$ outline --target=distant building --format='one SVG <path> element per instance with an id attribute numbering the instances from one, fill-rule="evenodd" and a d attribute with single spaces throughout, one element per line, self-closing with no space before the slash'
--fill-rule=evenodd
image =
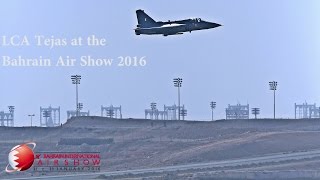
<path id="1" fill-rule="evenodd" d="M 236 105 L 230 105 L 230 103 L 226 109 L 226 119 L 249 119 L 249 104 L 245 105 L 238 104 Z"/>
<path id="2" fill-rule="evenodd" d="M 43 127 L 49 127 L 60 126 L 60 107 L 54 108 L 50 106 L 48 108 L 44 108 L 40 107 L 40 126 Z"/>
<path id="3" fill-rule="evenodd" d="M 164 107 L 163 111 L 159 110 L 155 107 L 156 108 L 146 109 L 145 110 L 145 119 L 148 119 L 148 116 L 150 119 L 159 120 L 178 120 L 179 112 L 179 106 L 175 105 L 169 106 L 164 105 L 163 107 Z M 184 120 L 187 115 L 187 110 L 183 104 L 181 107 L 180 105 L 180 115 L 182 118 L 180 119 Z"/>
<path id="4" fill-rule="evenodd" d="M 309 104 L 306 102 L 302 104 L 294 104 L 295 110 L 295 119 L 299 119 L 318 118 L 320 117 L 320 107 L 316 107 L 316 104 Z"/>
<path id="5" fill-rule="evenodd" d="M 101 106 L 101 117 L 107 117 L 111 118 L 122 119 L 122 109 L 121 105 L 117 107 L 118 106 L 109 105 L 111 106 Z"/>
<path id="6" fill-rule="evenodd" d="M 14 125 L 14 106 L 8 106 L 9 108 L 9 112 L 0 111 L 0 126 L 4 126 L 13 127 Z"/>

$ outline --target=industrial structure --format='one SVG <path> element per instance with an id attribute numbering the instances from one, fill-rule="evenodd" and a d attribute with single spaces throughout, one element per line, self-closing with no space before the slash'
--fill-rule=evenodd
<path id="1" fill-rule="evenodd" d="M 306 102 L 302 104 L 294 104 L 295 110 L 295 119 L 299 119 L 304 118 L 304 119 L 311 118 L 319 118 L 320 116 L 320 107 L 318 107 L 317 108 L 316 103 L 312 104 L 309 104 Z"/>
<path id="2" fill-rule="evenodd" d="M 0 111 L 0 126 L 4 126 L 13 127 L 14 125 L 14 106 L 8 106 L 9 110 L 9 112 Z"/>
<path id="3" fill-rule="evenodd" d="M 178 116 L 179 118 L 178 114 L 182 115 L 181 114 L 180 110 L 181 112 L 181 110 L 188 111 L 186 110 L 184 105 L 180 106 L 180 108 L 174 104 L 175 105 L 169 106 L 164 105 L 164 111 L 168 113 L 168 117 L 167 120 L 178 120 L 180 119 L 176 117 Z"/>
<path id="4" fill-rule="evenodd" d="M 150 119 L 155 120 L 164 120 L 168 119 L 168 112 L 164 111 L 161 111 L 157 109 L 157 104 L 153 102 L 152 102 L 150 106 L 151 106 L 151 109 L 145 109 L 145 119 L 147 119 L 149 115 Z"/>
<path id="5" fill-rule="evenodd" d="M 50 106 L 48 108 L 44 108 L 40 107 L 40 126 L 43 127 L 49 127 L 60 126 L 60 107 L 54 108 Z"/>
<path id="6" fill-rule="evenodd" d="M 84 116 L 90 116 L 90 112 L 89 111 L 85 112 L 86 111 L 81 111 L 83 108 L 83 103 L 78 102 L 77 106 L 77 110 L 71 110 L 67 111 L 67 119 L 70 119 L 71 117 Z"/>
<path id="7" fill-rule="evenodd" d="M 70 119 L 71 117 L 84 116 L 90 116 L 90 112 L 89 111 L 85 112 L 86 111 L 80 111 L 71 110 L 67 111 L 67 119 Z"/>
<path id="8" fill-rule="evenodd" d="M 181 118 L 182 116 L 183 121 L 187 115 L 187 110 L 184 105 L 180 106 L 180 110 L 179 111 L 179 106 L 175 105 L 169 106 L 164 105 L 164 109 L 162 111 L 158 109 L 157 110 L 156 103 L 151 103 L 151 109 L 145 109 L 145 119 L 148 119 L 148 116 L 150 119 L 157 120 L 178 120 L 179 114 L 180 113 Z"/>
<path id="9" fill-rule="evenodd" d="M 236 105 L 230 105 L 229 103 L 228 108 L 226 108 L 226 119 L 249 119 L 249 104 L 245 105 L 238 104 Z"/>
<path id="10" fill-rule="evenodd" d="M 108 106 L 103 107 L 105 106 L 101 106 L 101 116 L 104 117 L 114 118 L 119 119 L 117 118 L 122 119 L 122 110 L 121 105 L 117 107 L 112 105 L 109 106 L 107 107 Z"/>

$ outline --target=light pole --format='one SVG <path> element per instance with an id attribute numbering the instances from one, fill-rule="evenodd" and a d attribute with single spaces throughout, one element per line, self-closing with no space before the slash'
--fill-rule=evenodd
<path id="1" fill-rule="evenodd" d="M 12 113 L 14 112 L 15 106 L 8 106 L 9 112 Z"/>
<path id="2" fill-rule="evenodd" d="M 83 103 L 80 103 L 80 101 L 77 105 L 77 110 L 78 116 L 82 115 L 80 113 L 83 108 Z"/>
<path id="3" fill-rule="evenodd" d="M 213 111 L 216 107 L 216 102 L 211 101 L 210 104 L 210 105 L 212 112 L 212 122 L 213 120 Z"/>
<path id="4" fill-rule="evenodd" d="M 8 106 L 8 108 L 12 118 L 11 125 L 11 126 L 15 126 L 14 125 L 13 122 L 14 124 L 13 118 L 14 120 L 14 114 L 15 106 Z M 9 126 L 9 121 L 7 121 L 7 125 Z"/>
<path id="5" fill-rule="evenodd" d="M 182 78 L 175 78 L 173 79 L 174 85 L 174 86 L 178 88 L 178 120 L 180 120 L 180 88 L 182 85 Z"/>
<path id="6" fill-rule="evenodd" d="M 260 108 L 252 108 L 252 114 L 255 115 L 255 119 L 257 119 L 257 115 L 260 114 Z"/>
<path id="7" fill-rule="evenodd" d="M 151 105 L 150 105 L 152 110 L 155 110 L 156 109 L 157 103 L 153 102 L 152 101 Z"/>
<path id="8" fill-rule="evenodd" d="M 31 119 L 31 128 L 32 126 L 32 118 L 36 115 L 34 114 L 30 114 L 28 115 Z"/>
<path id="9" fill-rule="evenodd" d="M 188 110 L 184 109 L 184 105 L 181 111 L 181 115 L 183 119 L 184 121 L 185 119 L 185 118 L 187 115 L 187 111 Z"/>
<path id="10" fill-rule="evenodd" d="M 71 76 L 72 84 L 75 84 L 76 86 L 76 116 L 80 115 L 79 114 L 78 105 L 78 85 L 80 84 L 81 76 L 82 75 L 73 75 Z"/>
<path id="11" fill-rule="evenodd" d="M 276 105 L 275 104 L 275 92 L 277 89 L 277 82 L 275 81 L 271 81 L 273 82 L 269 82 L 270 90 L 273 90 L 274 94 L 274 120 L 275 118 L 275 109 Z"/>
<path id="12" fill-rule="evenodd" d="M 152 102 L 150 106 L 151 106 L 152 114 L 152 119 L 157 119 L 155 113 L 156 108 L 157 109 L 156 105 L 157 107 L 157 103 L 153 102 Z M 155 116 L 155 117 L 154 118 L 154 116 Z"/>

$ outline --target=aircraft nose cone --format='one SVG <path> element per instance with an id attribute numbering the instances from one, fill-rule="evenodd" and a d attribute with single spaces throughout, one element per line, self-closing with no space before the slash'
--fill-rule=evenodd
<path id="1" fill-rule="evenodd" d="M 209 27 L 210 25 L 210 28 L 215 28 L 223 25 L 215 23 L 210 23 Z"/>

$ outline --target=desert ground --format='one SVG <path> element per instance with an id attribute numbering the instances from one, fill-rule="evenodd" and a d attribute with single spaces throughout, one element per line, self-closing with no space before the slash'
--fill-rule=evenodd
<path id="1" fill-rule="evenodd" d="M 169 179 L 320 179 L 320 119 L 261 119 L 204 121 L 171 121 L 136 119 L 113 119 L 101 117 L 80 117 L 70 119 L 60 127 L 49 128 L 43 127 L 0 127 L 0 164 L 1 170 L 0 179 L 30 178 L 41 177 L 45 179 Z M 4 170 L 8 163 L 8 154 L 11 148 L 18 144 L 32 141 L 37 142 L 36 151 L 79 152 L 100 152 L 102 159 L 100 173 L 86 175 L 62 173 L 36 173 L 31 170 L 7 174 Z M 67 144 L 72 140 L 79 142 L 87 137 L 98 144 L 83 143 L 79 144 Z M 268 157 L 265 159 L 258 159 L 261 157 Z"/>

